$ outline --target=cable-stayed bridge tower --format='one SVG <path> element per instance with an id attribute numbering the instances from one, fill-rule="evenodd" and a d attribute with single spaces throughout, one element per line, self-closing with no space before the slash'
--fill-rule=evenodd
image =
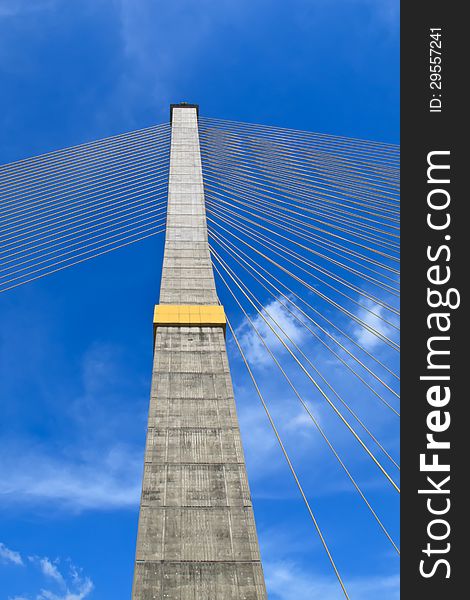
<path id="1" fill-rule="evenodd" d="M 217 297 L 208 244 L 202 171 L 199 144 L 197 107 L 172 105 L 171 110 L 171 145 L 166 238 L 159 305 L 155 309 L 155 350 L 133 589 L 132 600 L 175 599 L 237 599 L 256 600 L 266 598 L 265 587 L 225 345 L 225 315 Z"/>
<path id="2" fill-rule="evenodd" d="M 197 106 L 185 104 L 171 106 L 171 121 L 0 166 L 0 294 L 166 232 L 160 295 L 154 317 L 154 360 L 132 600 L 265 600 L 266 593 L 225 345 L 225 333 L 233 338 L 250 391 L 248 410 L 256 403 L 289 472 L 304 514 L 313 522 L 314 545 L 308 546 L 316 572 L 328 563 L 346 600 L 350 598 L 341 573 L 344 553 L 336 563 L 337 546 L 356 548 L 358 538 L 371 541 L 377 532 L 398 557 L 398 531 L 386 506 L 398 506 L 400 470 L 396 432 L 399 421 L 399 148 L 392 144 L 199 116 Z M 318 499 L 322 481 L 333 481 L 342 476 L 358 502 L 343 494 L 332 515 Z M 361 483 L 378 479 L 387 485 L 378 496 Z M 328 537 L 339 516 L 349 525 L 338 529 L 330 547 Z M 357 518 L 356 510 L 365 510 L 369 521 Z M 301 439 L 312 452 L 302 454 Z M 385 511 L 378 501 L 387 493 Z M 227 316 L 219 298 L 231 308 Z M 267 451 L 265 441 L 256 450 Z"/>

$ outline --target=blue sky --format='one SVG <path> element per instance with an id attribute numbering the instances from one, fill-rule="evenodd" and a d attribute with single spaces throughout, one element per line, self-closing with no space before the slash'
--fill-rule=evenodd
<path id="1" fill-rule="evenodd" d="M 166 121 L 170 102 L 199 102 L 203 115 L 398 143 L 399 110 L 398 67 L 398 2 L 394 0 L 293 0 L 288 3 L 261 1 L 162 2 L 145 0 L 0 0 L 0 163 Z M 151 311 L 157 298 L 163 241 L 160 236 L 6 293 L 0 296 L 0 581 L 0 600 L 104 600 L 130 598 L 152 355 Z M 223 288 L 219 292 L 245 343 L 304 482 L 354 599 L 398 599 L 398 561 L 303 415 L 285 386 L 273 383 L 269 367 Z M 272 600 L 336 599 L 342 597 L 231 341 L 229 352 L 267 583 Z M 353 464 L 360 481 L 397 538 L 397 500 L 325 410 L 318 406 L 321 421 Z M 379 410 L 370 408 L 369 420 L 394 452 L 398 449 L 395 421 Z M 279 315 L 311 353 L 322 354 L 284 314 Z M 326 373 L 333 378 L 336 368 L 324 359 Z M 359 408 L 360 390 L 350 391 Z"/>

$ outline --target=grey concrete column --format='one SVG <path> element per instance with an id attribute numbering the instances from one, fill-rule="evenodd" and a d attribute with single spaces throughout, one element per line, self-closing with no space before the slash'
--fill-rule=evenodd
<path id="1" fill-rule="evenodd" d="M 223 326 L 158 326 L 156 333 L 154 361 L 132 600 L 266 600 L 265 587 L 227 356 Z M 217 298 L 208 245 L 196 107 L 175 106 L 172 111 L 172 132 L 167 227 L 160 297 L 160 304 L 181 305 L 217 305 Z"/>

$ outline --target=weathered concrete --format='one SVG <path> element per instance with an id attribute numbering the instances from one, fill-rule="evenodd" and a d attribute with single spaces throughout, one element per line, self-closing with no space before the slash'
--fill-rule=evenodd
<path id="1" fill-rule="evenodd" d="M 156 333 L 154 363 L 132 600 L 254 600 L 267 599 L 248 484 L 222 327 L 173 327 L 159 326 Z M 167 228 L 160 298 L 160 304 L 218 304 L 208 245 L 196 108 L 173 108 Z"/>

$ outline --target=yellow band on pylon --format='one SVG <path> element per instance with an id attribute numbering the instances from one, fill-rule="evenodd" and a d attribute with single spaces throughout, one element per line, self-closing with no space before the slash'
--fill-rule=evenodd
<path id="1" fill-rule="evenodd" d="M 214 326 L 219 326 L 223 327 L 225 332 L 226 320 L 223 306 L 219 305 L 175 305 L 159 304 L 155 305 L 154 316 L 154 326 L 155 330 L 159 326 L 197 326 L 201 327 Z"/>

